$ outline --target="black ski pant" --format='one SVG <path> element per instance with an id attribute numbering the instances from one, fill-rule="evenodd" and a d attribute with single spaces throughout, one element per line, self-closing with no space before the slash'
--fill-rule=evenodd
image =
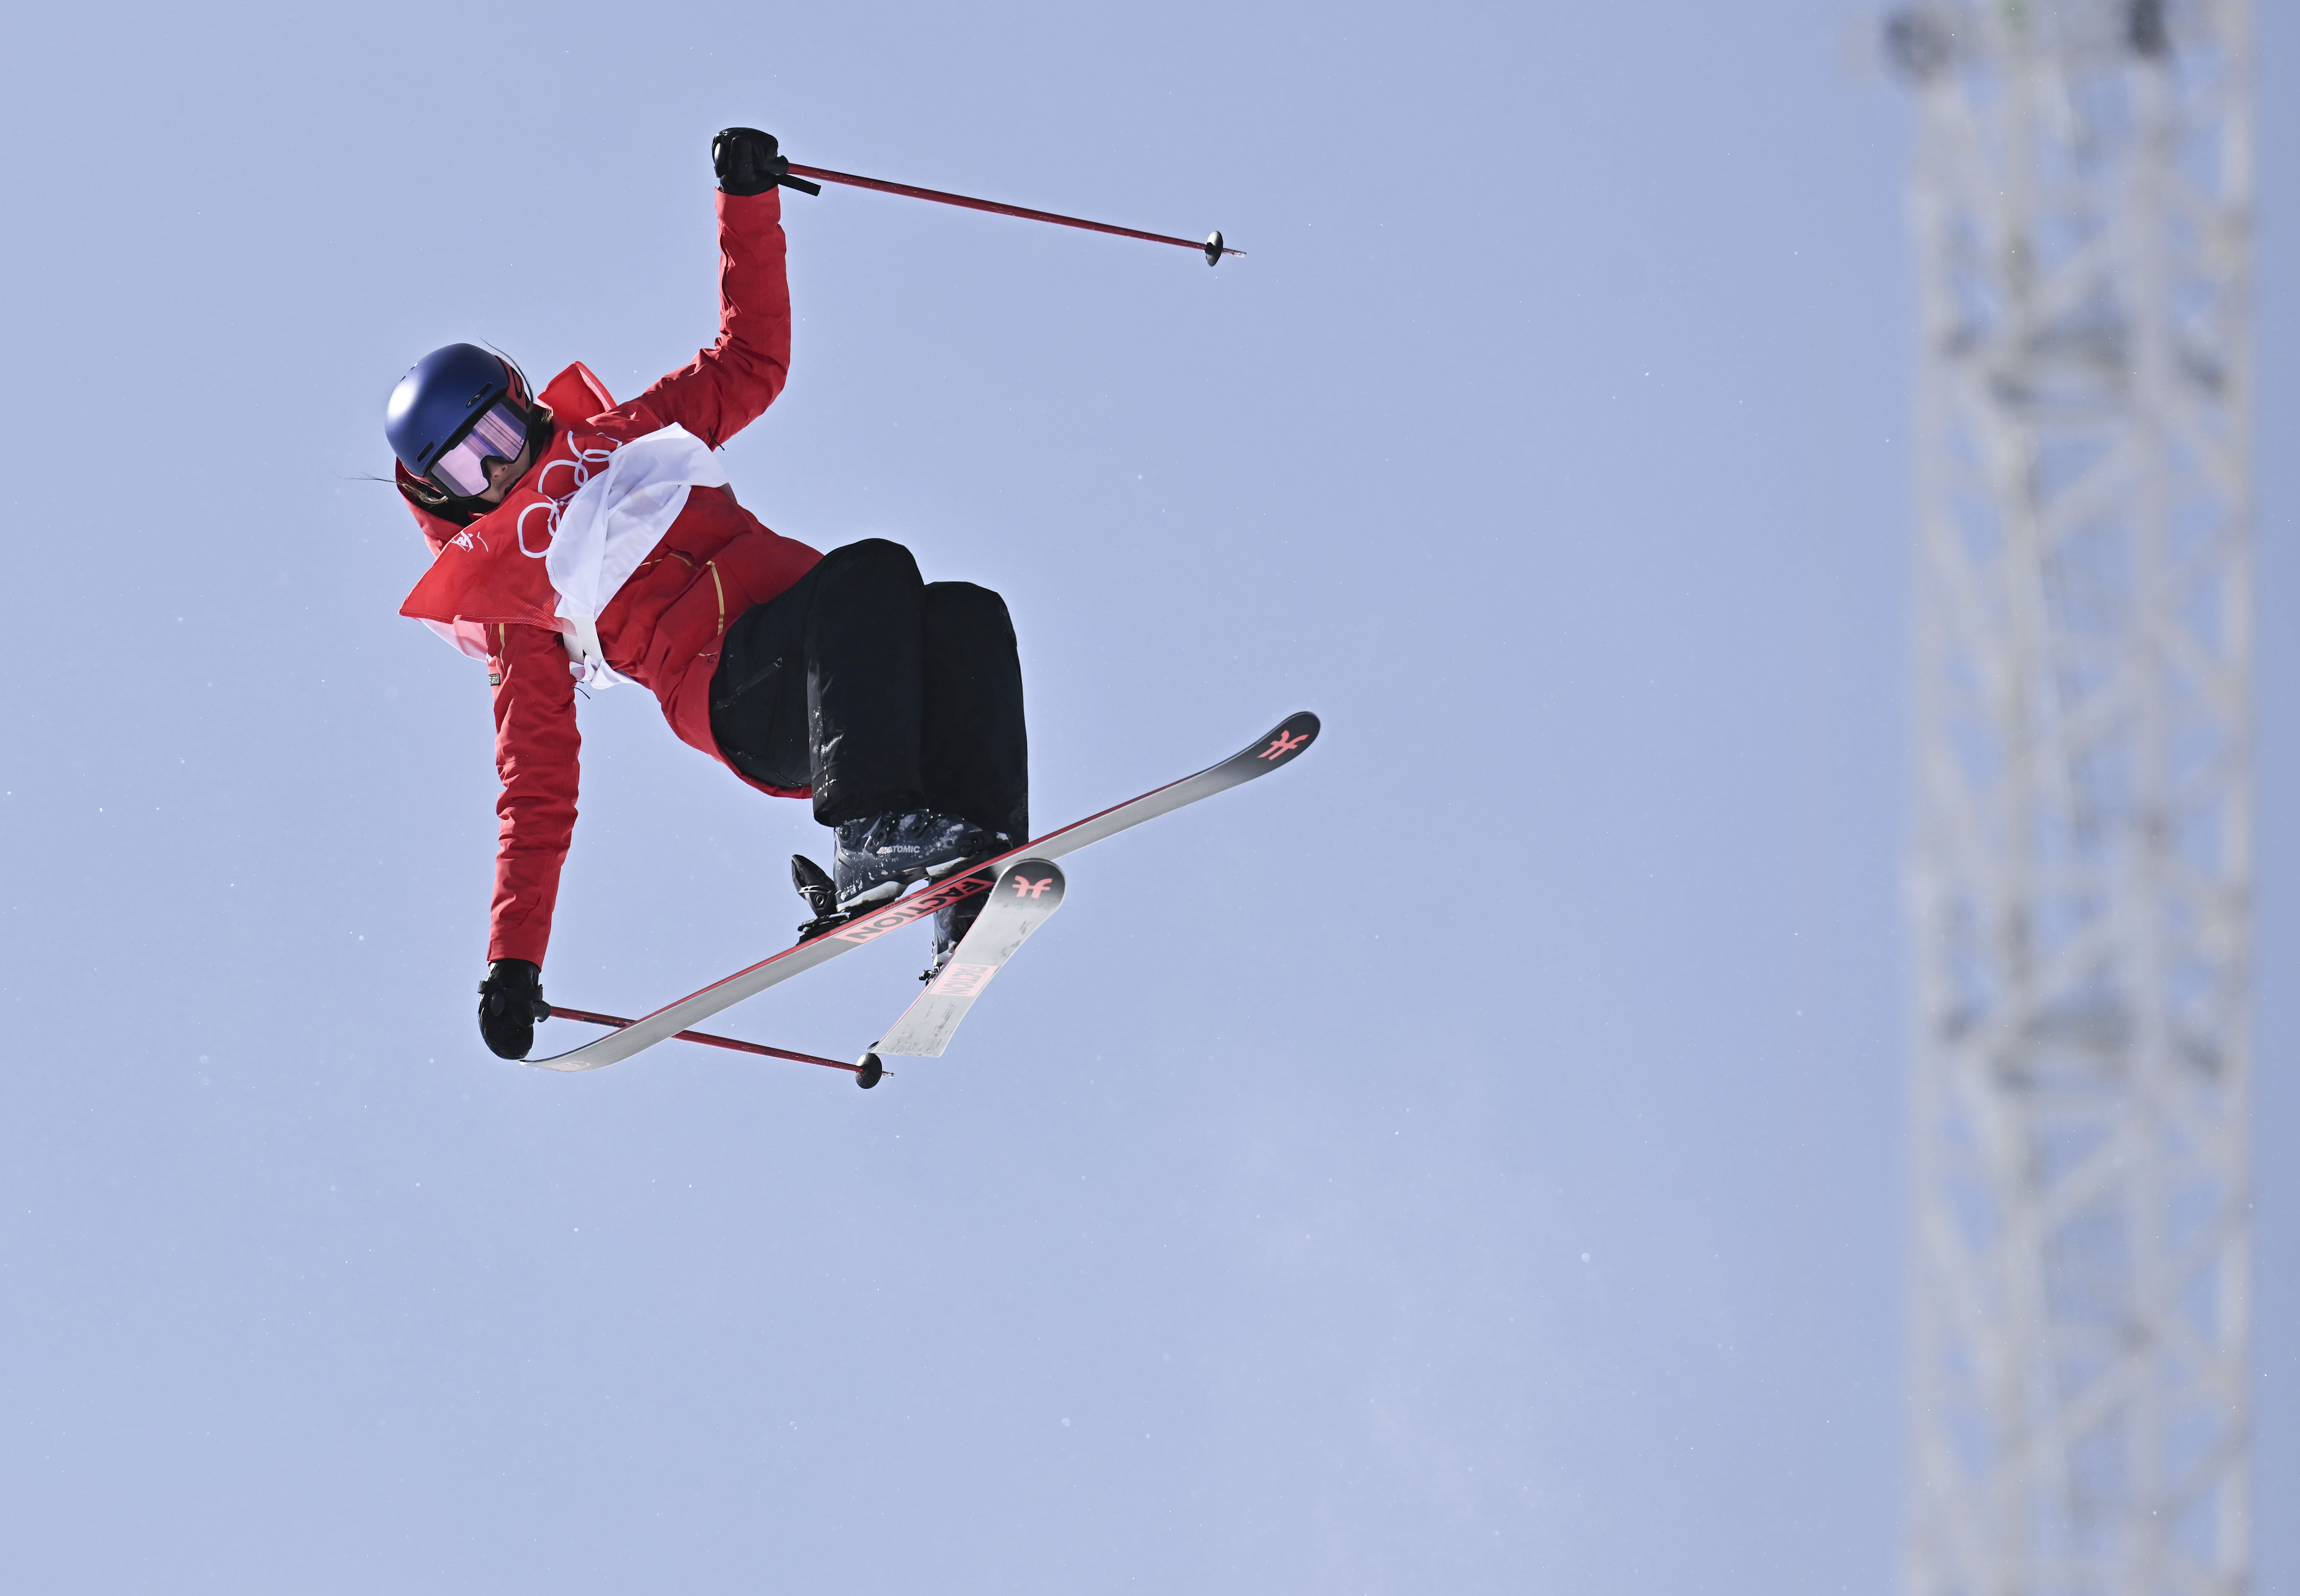
<path id="1" fill-rule="evenodd" d="M 964 582 L 924 583 L 911 553 L 891 540 L 870 539 L 831 551 L 787 591 L 746 611 L 730 628 L 712 683 L 711 725 L 716 742 L 736 769 L 772 786 L 812 788 L 814 817 L 828 827 L 890 810 L 937 810 L 1021 841 L 1029 836 L 1027 745 L 1017 642 L 1005 603 L 996 593 Z"/>

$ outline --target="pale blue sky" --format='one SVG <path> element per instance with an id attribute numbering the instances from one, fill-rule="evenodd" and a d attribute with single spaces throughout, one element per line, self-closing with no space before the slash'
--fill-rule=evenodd
<path id="1" fill-rule="evenodd" d="M 46 7 L 11 24 L 0 276 L 12 679 L 0 730 L 0 1584 L 21 1590 L 474 1591 L 1876 1592 L 1889 1584 L 1898 1499 L 1909 289 L 1901 205 L 1907 106 L 1865 56 L 1874 11 L 1825 0 L 1721 4 L 1629 5 Z M 685 360 L 713 330 L 710 134 L 733 121 L 775 130 L 795 159 L 1235 243 L 1231 262 L 850 192 L 787 201 L 797 342 L 786 397 L 728 452 L 744 503 L 818 548 L 879 534 L 1007 595 L 1022 637 L 1038 821 L 1050 827 L 1220 757 L 1297 706 L 1325 717 L 1325 739 L 1287 774 L 1075 856 L 1068 899 L 940 1060 L 864 1094 L 829 1073 L 674 1047 L 578 1080 L 492 1060 L 474 1033 L 494 827 L 484 677 L 395 611 L 424 553 L 381 472 L 383 395 L 424 349 L 484 337 L 543 375 L 579 358 L 623 394 Z M 2293 701 L 2295 323 L 2294 24 L 2261 7 L 2261 1592 L 2300 1595 L 2300 1275 L 2292 961 L 2300 925 L 2300 716 Z M 800 915 L 782 861 L 825 835 L 678 744 L 640 691 L 588 703 L 583 810 L 545 984 L 564 1003 L 638 1012 L 783 946 Z M 907 1001 L 920 946 L 875 947 L 723 1017 L 738 1035 L 850 1055 Z"/>

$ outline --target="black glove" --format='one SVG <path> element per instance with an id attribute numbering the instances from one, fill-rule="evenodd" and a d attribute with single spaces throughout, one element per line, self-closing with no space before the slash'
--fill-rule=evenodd
<path id="1" fill-rule="evenodd" d="M 720 189 L 729 195 L 745 196 L 757 195 L 773 187 L 788 172 L 788 161 L 779 153 L 776 137 L 753 129 L 737 127 L 724 129 L 715 136 L 711 148 Z"/>
<path id="2" fill-rule="evenodd" d="M 533 1045 L 535 1023 L 549 1018 L 552 1011 L 543 999 L 538 965 L 522 960 L 508 959 L 493 961 L 487 978 L 479 986 L 479 1023 L 485 1043 L 495 1055 L 508 1060 L 522 1060 Z"/>

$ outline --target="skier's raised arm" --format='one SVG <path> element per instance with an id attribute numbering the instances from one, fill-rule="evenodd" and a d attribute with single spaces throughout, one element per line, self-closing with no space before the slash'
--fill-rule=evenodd
<path id="1" fill-rule="evenodd" d="M 774 136 L 740 127 L 723 130 L 713 142 L 714 162 L 721 180 L 715 201 L 719 219 L 721 329 L 718 339 L 688 367 L 664 377 L 625 407 L 625 412 L 660 426 L 677 423 L 715 449 L 764 411 L 782 389 L 788 373 L 791 338 L 791 315 L 777 172 L 784 167 Z"/>

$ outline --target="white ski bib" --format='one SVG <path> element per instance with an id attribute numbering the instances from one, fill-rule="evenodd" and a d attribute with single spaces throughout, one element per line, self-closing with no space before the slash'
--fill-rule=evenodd
<path id="1" fill-rule="evenodd" d="M 676 423 L 616 446 L 603 470 L 587 479 L 562 505 L 552 541 L 542 555 L 547 576 L 559 598 L 554 612 L 567 623 L 562 638 L 583 685 L 600 690 L 629 679 L 612 669 L 604 660 L 595 623 L 628 578 L 652 551 L 683 510 L 691 487 L 721 487 L 730 481 L 721 461 L 703 442 Z"/>
<path id="2" fill-rule="evenodd" d="M 597 633 L 596 620 L 683 511 L 691 488 L 724 486 L 730 481 L 719 459 L 702 441 L 676 423 L 624 443 L 596 436 L 570 459 L 548 461 L 538 486 L 544 497 L 521 512 L 516 530 L 521 554 L 541 561 L 557 599 L 554 610 L 573 673 L 585 686 L 601 690 L 629 679 L 608 665 Z M 450 624 L 425 619 L 422 623 L 460 653 L 484 662 L 489 656 L 483 626 L 460 619 Z M 540 512 L 550 540 L 541 548 L 529 547 L 529 518 Z M 577 485 L 562 498 L 553 492 L 552 476 L 561 470 L 573 474 Z"/>

